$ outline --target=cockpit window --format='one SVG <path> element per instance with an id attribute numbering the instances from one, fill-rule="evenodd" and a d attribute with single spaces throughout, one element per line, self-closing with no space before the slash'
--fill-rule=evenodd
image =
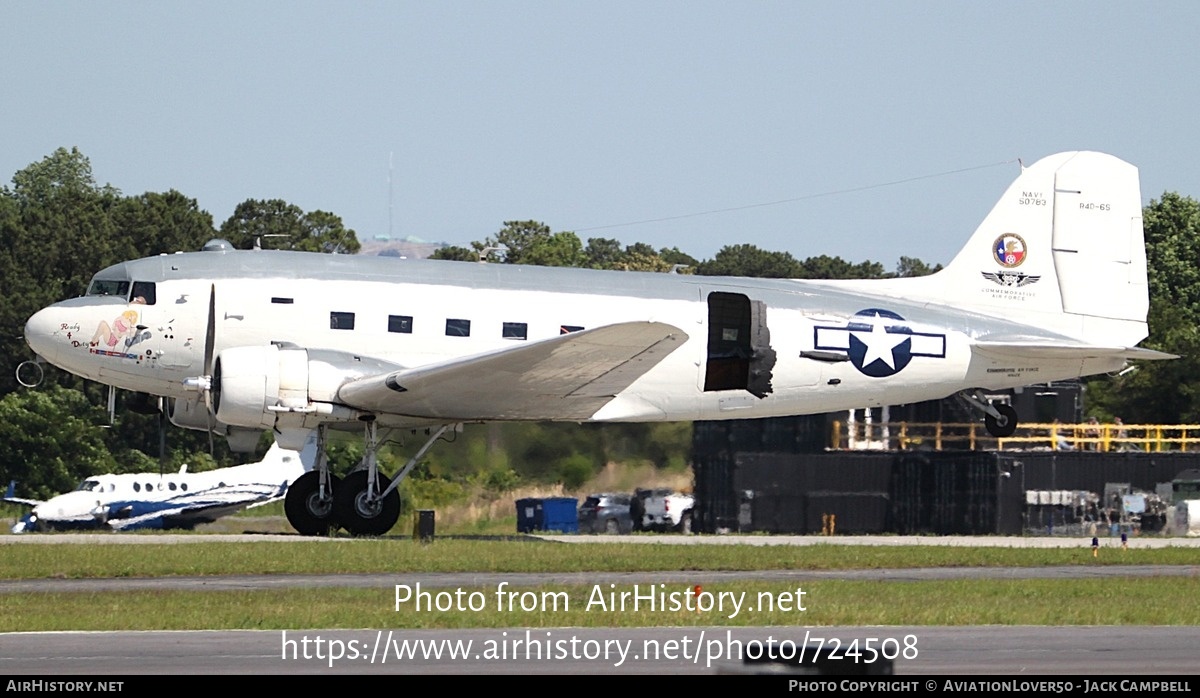
<path id="1" fill-rule="evenodd" d="M 86 479 L 78 485 L 77 491 L 93 491 L 98 489 L 102 489 L 101 483 L 99 481 L 92 479 Z"/>
<path id="2" fill-rule="evenodd" d="M 87 296 L 118 296 L 124 298 L 128 297 L 130 286 L 129 280 L 93 279 L 87 292 Z"/>
<path id="3" fill-rule="evenodd" d="M 130 302 L 139 304 L 154 305 L 156 301 L 155 296 L 155 284 L 151 282 L 136 281 L 133 283 L 132 294 L 130 298 Z"/>

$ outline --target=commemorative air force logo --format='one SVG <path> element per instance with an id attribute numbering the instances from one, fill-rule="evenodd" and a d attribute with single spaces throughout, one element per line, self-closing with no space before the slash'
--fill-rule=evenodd
<path id="1" fill-rule="evenodd" d="M 844 351 L 855 368 L 867 376 L 879 378 L 895 375 L 906 367 L 914 357 L 945 358 L 946 334 L 915 332 L 904 323 L 904 319 L 896 313 L 881 309 L 866 309 L 856 313 L 844 327 L 815 326 L 814 349 L 822 351 Z"/>
<path id="2" fill-rule="evenodd" d="M 1006 233 L 999 236 L 993 244 L 992 249 L 993 255 L 998 264 L 1006 268 L 1014 268 L 1022 264 L 1025 259 L 1027 249 L 1024 240 L 1018 235 L 1014 233 Z"/>
<path id="3" fill-rule="evenodd" d="M 981 272 L 983 277 L 999 285 L 1012 288 L 1016 288 L 1026 286 L 1035 283 L 1040 280 L 1041 275 L 1030 275 L 1018 272 L 1007 272 L 1001 271 L 996 273 L 986 272 Z"/>

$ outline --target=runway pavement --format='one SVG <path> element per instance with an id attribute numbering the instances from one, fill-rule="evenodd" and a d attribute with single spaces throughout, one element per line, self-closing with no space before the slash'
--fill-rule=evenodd
<path id="1" fill-rule="evenodd" d="M 1200 674 L 1200 627 L 1107 627 L 796 627 L 733 628 L 636 628 L 628 629 L 534 628 L 439 630 L 388 629 L 340 630 L 59 633 L 0 634 L 0 665 L 7 675 L 34 675 L 45 680 L 79 674 L 97 676 L 235 674 L 553 674 L 564 675 L 673 674 L 710 675 L 762 671 L 761 665 L 745 665 L 744 656 L 761 656 L 769 645 L 785 656 L 817 643 L 851 653 L 847 670 L 891 657 L 895 676 L 1109 676 L 1144 677 Z M 883 653 L 871 659 L 867 647 Z M 1200 690 L 1200 680 L 1195 680 L 1191 690 Z"/>

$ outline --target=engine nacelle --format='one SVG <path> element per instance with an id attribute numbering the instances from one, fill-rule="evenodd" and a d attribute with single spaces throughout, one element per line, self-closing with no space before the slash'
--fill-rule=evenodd
<path id="1" fill-rule="evenodd" d="M 217 355 L 212 378 L 213 401 L 216 418 L 224 423 L 249 428 L 272 429 L 275 423 L 275 413 L 267 409 L 281 404 L 281 381 L 289 386 L 287 393 L 293 393 L 298 383 L 302 391 L 299 396 L 305 401 L 292 407 L 305 407 L 307 402 L 307 353 L 301 349 L 280 349 L 276 344 L 261 346 L 249 346 L 226 349 Z"/>
<path id="2" fill-rule="evenodd" d="M 208 410 L 201 397 L 186 400 L 178 398 L 168 399 L 167 410 L 167 417 L 172 424 L 180 427 L 194 430 L 207 431 L 216 426 L 208 414 Z"/>
<path id="3" fill-rule="evenodd" d="M 287 344 L 235 347 L 221 351 L 216 358 L 212 380 L 213 402 L 216 419 L 224 424 L 253 429 L 310 428 L 321 422 L 352 422 L 362 415 L 357 411 L 337 403 L 337 389 L 347 381 L 393 371 L 401 367 L 392 363 L 332 350 L 310 350 Z"/>
<path id="4" fill-rule="evenodd" d="M 167 410 L 167 418 L 176 426 L 199 431 L 210 431 L 225 438 L 231 451 L 237 453 L 251 453 L 255 451 L 260 437 L 263 430 L 232 427 L 222 423 L 208 413 L 208 409 L 202 398 L 184 399 L 173 398 L 168 401 Z"/>

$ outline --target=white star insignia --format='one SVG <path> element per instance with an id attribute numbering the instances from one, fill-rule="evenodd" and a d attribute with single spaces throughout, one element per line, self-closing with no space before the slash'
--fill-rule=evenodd
<path id="1" fill-rule="evenodd" d="M 876 360 L 881 360 L 894 370 L 896 368 L 893 353 L 894 348 L 905 341 L 909 336 L 899 333 L 887 333 L 881 322 L 876 322 L 869 333 L 865 332 L 853 332 L 854 336 L 864 343 L 866 349 L 862 363 L 865 368 Z M 876 314 L 877 320 L 880 315 Z"/>

